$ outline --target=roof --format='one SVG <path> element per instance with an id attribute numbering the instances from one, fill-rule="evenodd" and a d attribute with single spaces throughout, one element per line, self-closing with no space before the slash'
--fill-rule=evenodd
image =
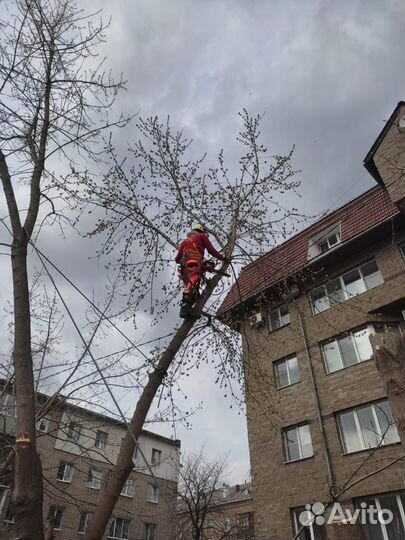
<path id="1" fill-rule="evenodd" d="M 364 166 L 367 170 L 380 185 L 384 188 L 384 183 L 378 170 L 374 162 L 374 156 L 380 145 L 383 140 L 387 134 L 398 114 L 399 110 L 405 103 L 404 101 L 400 101 L 395 108 L 390 117 L 386 123 L 367 154 L 363 162 Z"/>
<path id="2" fill-rule="evenodd" d="M 99 413 L 95 411 L 78 406 L 67 401 L 66 397 L 61 394 L 58 397 L 55 401 L 55 407 L 60 407 L 62 410 L 67 409 L 78 415 L 95 418 L 106 424 L 112 424 L 126 428 L 126 424 L 122 421 L 112 417 Z M 180 448 L 181 444 L 181 441 L 177 439 L 172 439 L 148 430 L 142 429 L 141 433 L 143 436 L 150 437 L 175 446 Z M 38 401 L 47 401 L 50 396 L 41 392 L 37 392 L 36 395 Z M 0 390 L 7 386 L 12 390 L 12 383 L 10 384 L 6 379 L 0 379 Z"/>
<path id="3" fill-rule="evenodd" d="M 316 223 L 286 241 L 244 268 L 237 281 L 231 288 L 220 308 L 218 314 L 222 315 L 241 303 L 253 297 L 284 279 L 297 273 L 309 265 L 308 256 L 309 241 L 316 235 L 334 224 L 340 223 L 341 242 L 339 246 L 383 223 L 401 212 L 394 204 L 385 190 L 380 187 L 376 186 L 340 208 L 334 211 Z"/>

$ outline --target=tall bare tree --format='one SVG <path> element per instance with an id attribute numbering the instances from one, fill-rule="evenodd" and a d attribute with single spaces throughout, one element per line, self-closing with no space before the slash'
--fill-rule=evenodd
<path id="1" fill-rule="evenodd" d="M 128 304 L 134 315 L 140 309 L 148 309 L 155 314 L 157 322 L 178 300 L 179 290 L 174 265 L 169 263 L 192 222 L 203 222 L 227 259 L 246 263 L 294 229 L 299 217 L 297 210 L 288 208 L 289 202 L 283 201 L 283 195 L 298 187 L 291 164 L 291 154 L 269 156 L 270 152 L 260 141 L 260 116 L 252 117 L 244 110 L 240 115 L 241 129 L 237 138 L 243 150 L 232 173 L 226 168 L 223 150 L 219 154 L 218 163 L 204 169 L 204 158 L 195 158 L 189 139 L 181 132 L 173 132 L 169 122 L 161 123 L 156 117 L 138 121 L 140 137 L 123 161 L 110 145 L 111 169 L 101 182 L 89 175 L 73 174 L 66 181 L 70 193 L 79 198 L 85 207 L 93 206 L 98 219 L 93 234 L 103 234 L 103 245 L 101 251 L 113 257 L 123 282 L 130 284 Z M 131 471 L 135 444 L 157 391 L 162 386 L 170 389 L 176 375 L 208 359 L 210 352 L 219 360 L 218 383 L 224 384 L 241 375 L 243 369 L 236 340 L 229 329 L 211 316 L 197 323 L 186 319 L 179 327 L 167 347 L 155 354 L 149 366 L 148 376 L 129 424 L 129 430 L 121 445 L 116 466 L 106 487 L 100 495 L 97 508 L 86 538 L 90 540 L 101 539 L 125 481 Z M 208 280 L 201 296 L 196 303 L 196 311 L 214 314 L 221 295 L 217 287 L 222 279 L 218 274 Z M 220 270 L 224 273 L 230 264 L 225 261 Z"/>
<path id="2" fill-rule="evenodd" d="M 221 479 L 224 473 L 226 462 L 219 459 L 211 461 L 207 460 L 204 455 L 202 448 L 198 454 L 190 454 L 183 457 L 179 474 L 179 483 L 177 492 L 178 502 L 178 529 L 183 533 L 183 537 L 193 540 L 200 540 L 206 536 L 207 522 L 207 516 L 210 510 L 211 505 L 216 502 L 215 497 L 221 486 Z M 220 516 L 217 516 L 216 522 L 219 526 L 218 537 L 222 537 L 222 533 L 226 531 L 223 520 L 220 520 Z"/>
<path id="3" fill-rule="evenodd" d="M 116 82 L 104 72 L 103 62 L 96 58 L 96 47 L 103 42 L 106 25 L 100 20 L 95 24 L 80 11 L 72 0 L 17 0 L 0 24 L 0 120 L 2 127 L 0 138 L 0 176 L 8 211 L 8 218 L 2 222 L 11 234 L 11 266 L 13 286 L 14 336 L 13 357 L 15 378 L 16 422 L 15 472 L 13 496 L 17 538 L 41 540 L 44 536 L 42 517 L 42 488 L 41 465 L 36 449 L 35 434 L 35 391 L 33 370 L 29 292 L 29 274 L 27 266 L 28 248 L 33 235 L 46 215 L 41 212 L 41 204 L 50 204 L 49 214 L 56 214 L 52 189 L 58 182 L 51 168 L 55 158 L 66 161 L 66 165 L 76 166 L 82 157 L 97 160 L 97 139 L 101 130 L 126 123 L 122 118 L 111 123 L 107 114 L 117 92 L 122 86 L 122 81 Z M 24 187 L 28 202 L 19 203 L 16 194 L 18 184 Z"/>

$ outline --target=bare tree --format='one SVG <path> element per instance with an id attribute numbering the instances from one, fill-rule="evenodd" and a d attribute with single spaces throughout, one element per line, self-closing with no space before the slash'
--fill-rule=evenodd
<path id="1" fill-rule="evenodd" d="M 260 116 L 251 117 L 245 110 L 239 115 L 242 126 L 237 139 L 243 150 L 233 172 L 227 169 L 222 150 L 216 164 L 203 170 L 204 159 L 193 156 L 191 142 L 181 132 L 172 132 L 169 121 L 162 124 L 156 117 L 138 121 L 141 138 L 122 161 L 110 145 L 111 169 L 101 182 L 91 176 L 72 173 L 65 183 L 69 186 L 69 196 L 74 195 L 82 202 L 81 211 L 89 207 L 94 210 L 98 220 L 92 234 L 103 234 L 103 243 L 100 252 L 111 256 L 116 262 L 115 267 L 124 282 L 129 284 L 128 305 L 135 317 L 138 310 L 146 309 L 155 314 L 157 322 L 178 301 L 179 291 L 174 265 L 168 264 L 193 221 L 202 222 L 219 245 L 226 258 L 243 263 L 264 252 L 269 246 L 293 231 L 301 216 L 283 200 L 283 195 L 298 187 L 291 164 L 291 152 L 284 156 L 272 155 L 260 141 Z M 135 445 L 156 393 L 161 386 L 170 391 L 177 375 L 209 359 L 212 353 L 218 360 L 218 383 L 229 386 L 234 379 L 242 380 L 243 366 L 236 335 L 212 316 L 222 296 L 217 288 L 222 276 L 217 274 L 209 280 L 195 306 L 196 311 L 212 314 L 195 325 L 193 321 L 185 320 L 177 330 L 166 348 L 155 353 L 148 367 L 147 379 L 139 398 L 126 435 L 122 442 L 116 466 L 106 487 L 100 495 L 98 506 L 87 535 L 87 540 L 100 540 L 125 482 L 131 470 Z M 226 261 L 219 270 L 224 273 L 230 265 Z"/>
<path id="2" fill-rule="evenodd" d="M 190 454 L 185 456 L 182 461 L 179 474 L 179 483 L 177 492 L 178 502 L 178 521 L 177 526 L 183 537 L 189 540 L 200 540 L 207 536 L 207 516 L 218 492 L 226 464 L 225 460 L 216 459 L 218 460 L 208 461 L 204 455 L 203 447 L 198 454 Z M 211 531 L 213 538 L 220 539 L 227 528 L 221 516 L 216 515 L 215 524 L 215 531 Z M 211 520 L 211 527 L 214 527 L 214 520 Z"/>
<path id="3" fill-rule="evenodd" d="M 126 123 L 121 118 L 114 122 L 109 121 L 107 113 L 123 81 L 115 82 L 104 71 L 103 62 L 96 59 L 95 49 L 104 39 L 105 26 L 101 20 L 95 24 L 78 9 L 72 0 L 17 0 L 6 20 L 0 21 L 0 117 L 2 128 L 0 139 L 0 175 L 9 216 L 2 222 L 12 236 L 10 248 L 13 286 L 14 336 L 13 356 L 15 380 L 16 420 L 15 474 L 13 496 L 17 537 L 26 540 L 30 539 L 41 540 L 44 536 L 42 517 L 42 487 L 41 464 L 36 450 L 35 433 L 35 393 L 31 337 L 31 325 L 27 260 L 28 248 L 32 237 L 48 217 L 57 214 L 52 189 L 58 183 L 51 169 L 53 158 L 64 159 L 72 166 L 82 158 L 98 160 L 97 139 L 101 129 Z M 26 187 L 28 203 L 20 205 L 15 195 L 18 182 Z M 47 214 L 40 211 L 43 204 L 50 205 L 50 210 Z M 69 149 L 75 152 L 68 157 Z"/>

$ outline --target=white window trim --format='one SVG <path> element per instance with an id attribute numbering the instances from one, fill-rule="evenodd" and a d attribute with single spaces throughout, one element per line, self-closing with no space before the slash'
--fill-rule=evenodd
<path id="1" fill-rule="evenodd" d="M 125 482 L 122 490 L 120 494 L 122 496 L 130 498 L 133 498 L 135 493 L 135 483 L 134 479 L 130 478 L 128 478 L 126 482 Z M 132 493 L 127 493 L 128 489 L 127 490 L 128 487 L 127 482 L 130 481 L 132 482 L 131 489 L 132 489 Z M 125 489 L 125 493 L 124 491 Z"/>
<path id="2" fill-rule="evenodd" d="M 159 499 L 159 486 L 154 485 L 152 484 L 148 484 L 147 501 L 152 503 L 157 504 Z M 150 496 L 152 493 L 156 493 L 156 498 L 154 499 L 150 498 Z M 150 489 L 151 485 L 155 489 Z"/>
<path id="3" fill-rule="evenodd" d="M 43 418 L 42 418 L 36 422 L 36 428 L 39 433 L 48 433 L 49 427 L 49 419 L 45 417 Z M 45 429 L 40 429 L 40 426 L 43 421 L 45 424 Z"/>
<path id="4" fill-rule="evenodd" d="M 54 506 L 54 508 L 58 510 L 62 510 L 62 514 L 59 527 L 55 526 L 54 525 L 53 530 L 57 531 L 61 531 L 62 529 L 63 520 L 64 512 L 65 508 L 64 507 L 60 507 L 56 505 L 51 505 L 51 507 Z M 55 516 L 47 516 L 52 518 Z"/>
<path id="5" fill-rule="evenodd" d="M 290 463 L 307 459 L 312 458 L 314 455 L 312 440 L 311 431 L 309 430 L 310 435 L 311 439 L 312 455 L 303 457 L 302 452 L 302 446 L 301 437 L 299 429 L 300 427 L 307 426 L 309 427 L 309 423 L 303 423 L 295 426 L 292 426 L 283 430 L 283 436 L 285 448 L 285 463 Z M 291 431 L 293 429 L 299 430 L 297 432 L 298 446 L 300 457 L 295 459 L 289 460 L 288 457 L 288 448 L 286 436 L 287 431 Z"/>
<path id="6" fill-rule="evenodd" d="M 69 442 L 73 442 L 78 443 L 82 434 L 82 426 L 78 423 L 74 421 L 71 421 L 67 426 L 66 434 L 66 438 Z M 70 430 L 70 429 L 72 425 L 74 426 L 71 434 L 69 434 Z"/>
<path id="7" fill-rule="evenodd" d="M 341 245 L 341 226 L 340 222 L 332 225 L 310 238 L 308 246 L 308 254 L 307 259 L 312 261 L 325 255 Z M 320 244 L 326 241 L 328 242 L 329 249 L 322 253 L 319 248 L 319 244 Z M 338 239 L 337 243 L 329 247 L 329 242 L 328 240 L 332 235 L 336 235 Z"/>
<path id="8" fill-rule="evenodd" d="M 126 540 L 124 537 L 120 536 L 112 536 L 108 535 L 106 536 L 108 539 L 115 540 Z M 126 521 L 128 522 L 128 532 L 129 530 L 130 522 L 131 520 L 124 518 L 117 518 L 113 517 L 112 520 L 117 521 L 117 520 Z M 109 522 L 109 529 L 111 524 Z M 129 534 L 128 537 L 129 539 Z"/>
<path id="9" fill-rule="evenodd" d="M 290 370 L 289 365 L 289 361 L 293 359 L 296 359 L 298 364 L 298 360 L 296 355 L 293 355 L 286 358 L 281 359 L 274 362 L 274 366 L 276 378 L 277 389 L 282 389 L 297 384 L 302 381 L 299 380 L 295 382 L 291 382 Z M 282 385 L 279 384 L 279 378 L 277 368 L 278 365 L 285 362 L 286 363 L 288 380 L 288 384 Z"/>
<path id="10" fill-rule="evenodd" d="M 100 449 L 105 449 L 107 445 L 108 434 L 109 433 L 102 430 L 97 430 L 95 440 L 94 447 Z M 98 433 L 102 433 L 104 437 L 105 434 L 105 438 L 106 439 L 102 438 L 99 440 L 97 440 L 97 437 Z M 103 444 L 97 444 L 101 442 Z"/>
<path id="11" fill-rule="evenodd" d="M 64 466 L 64 469 L 63 478 L 56 478 L 56 481 L 64 483 L 71 483 L 73 478 L 74 472 L 74 467 L 72 464 L 65 462 L 63 462 Z M 70 477 L 69 479 L 65 479 L 66 471 L 67 468 L 69 468 L 71 472 Z M 62 462 L 61 462 L 58 467 L 58 471 L 57 475 L 59 472 L 59 468 Z"/>
<path id="12" fill-rule="evenodd" d="M 346 455 L 383 446 L 389 446 L 393 444 L 396 444 L 400 441 L 394 442 L 390 442 L 388 443 L 384 442 L 384 436 L 382 439 L 377 445 L 372 447 L 366 446 L 357 413 L 357 410 L 367 407 L 371 407 L 373 417 L 377 430 L 377 434 L 383 433 L 378 418 L 375 407 L 378 406 L 379 403 L 388 402 L 388 400 L 383 400 L 375 403 L 371 403 L 367 404 L 343 411 L 338 415 L 339 420 L 338 422 L 340 433 L 341 433 L 342 443 L 344 451 L 344 455 Z M 348 412 L 352 412 L 357 430 L 357 434 L 360 442 L 361 448 L 356 450 L 348 451 L 346 448 L 344 433 L 344 431 L 342 428 L 340 420 L 340 415 Z M 395 422 L 392 424 L 396 427 Z"/>
<path id="13" fill-rule="evenodd" d="M 90 489 L 99 490 L 101 489 L 102 481 L 102 471 L 98 470 L 99 469 L 90 468 L 89 473 L 90 476 L 91 472 L 95 472 L 100 474 L 100 477 L 96 476 L 98 475 L 92 477 L 91 481 L 87 481 L 87 485 Z"/>
<path id="14" fill-rule="evenodd" d="M 403 258 L 404 260 L 405 258 L 405 242 L 401 242 L 403 243 L 398 244 L 398 247 Z"/>
<path id="15" fill-rule="evenodd" d="M 287 307 L 288 314 L 290 317 L 289 307 L 288 303 L 284 303 L 277 307 L 278 308 L 270 309 L 268 312 L 268 324 L 269 332 L 273 332 L 278 330 L 290 324 L 290 319 L 287 323 L 281 324 L 281 320 L 282 318 L 280 313 L 280 309 L 286 307 Z M 272 328 L 271 323 L 271 315 L 273 312 L 277 312 L 278 318 L 280 325 L 280 326 L 276 328 Z"/>
<path id="16" fill-rule="evenodd" d="M 78 533 L 76 534 L 82 535 L 86 534 L 88 530 L 89 524 L 89 522 L 93 514 L 93 512 L 89 511 L 83 511 L 82 513 L 81 511 L 79 525 L 80 527 L 81 516 L 84 512 L 86 515 L 85 524 L 84 529 L 86 530 L 82 531 L 78 530 Z"/>
<path id="17" fill-rule="evenodd" d="M 151 459 L 151 465 L 157 466 L 161 464 L 162 460 L 162 451 L 158 449 L 154 448 L 152 448 Z M 154 457 L 157 453 L 158 457 L 158 461 L 156 461 L 155 462 Z"/>
<path id="18" fill-rule="evenodd" d="M 357 344 L 353 334 L 362 330 L 368 330 L 369 334 L 367 335 L 375 334 L 374 325 L 366 325 L 366 326 L 354 329 L 344 333 L 338 335 L 333 339 L 321 342 L 321 349 L 327 374 L 332 374 L 342 370 L 347 369 L 356 365 L 367 361 L 373 358 L 372 354 L 369 358 L 365 359 L 361 359 Z M 353 344 L 357 359 L 357 363 L 346 367 L 343 363 L 343 356 L 340 344 L 339 339 L 350 336 Z M 324 347 L 332 343 L 335 343 L 339 356 L 340 363 L 341 367 L 333 371 L 329 371 L 328 367 L 326 354 L 324 348 Z"/>
<path id="19" fill-rule="evenodd" d="M 376 263 L 378 270 L 383 278 L 379 267 L 374 258 L 366 261 L 360 265 L 351 269 L 340 275 L 333 278 L 327 282 L 311 290 L 309 294 L 312 311 L 313 315 L 318 315 L 332 308 L 341 303 L 345 302 L 358 296 L 377 287 L 368 288 L 361 268 L 363 266 L 370 262 L 374 261 Z M 356 295 L 349 295 L 346 289 L 346 287 L 343 279 L 345 275 L 355 270 L 359 270 L 360 278 L 365 288 L 363 292 Z M 343 293 L 345 299 L 341 302 L 331 301 L 326 287 L 330 282 L 335 280 L 339 280 L 340 284 L 340 289 Z M 320 290 L 318 289 L 323 289 L 324 293 L 324 297 L 328 304 L 328 307 L 321 311 L 316 311 L 312 296 L 313 291 Z M 384 284 L 384 278 L 383 281 Z"/>

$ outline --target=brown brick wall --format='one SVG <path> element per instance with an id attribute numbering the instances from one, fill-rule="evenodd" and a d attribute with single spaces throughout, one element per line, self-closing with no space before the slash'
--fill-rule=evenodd
<path id="1" fill-rule="evenodd" d="M 367 450 L 344 456 L 335 416 L 338 411 L 384 397 L 384 393 L 374 362 L 370 360 L 330 374 L 326 373 L 319 342 L 366 323 L 391 318 L 368 313 L 373 310 L 405 296 L 405 262 L 396 245 L 392 245 L 390 237 L 384 245 L 366 245 L 361 241 L 354 247 L 352 256 L 327 269 L 318 276 L 320 282 L 327 272 L 333 276 L 353 267 L 374 255 L 385 280 L 384 284 L 317 315 L 313 315 L 307 294 L 300 296 L 295 304 L 290 302 L 291 324 L 270 334 L 266 328 L 256 329 L 245 328 L 244 349 L 247 362 L 247 415 L 253 486 L 256 536 L 258 540 L 286 540 L 292 537 L 291 509 L 312 502 L 329 500 L 329 489 L 325 455 L 319 423 L 316 414 L 315 399 L 299 319 L 301 313 L 306 333 L 309 352 L 336 484 L 341 487 L 368 455 Z M 309 421 L 314 453 L 314 457 L 285 464 L 281 429 L 305 421 Z M 404 489 L 404 465 L 398 463 L 385 471 L 360 483 L 344 495 L 343 499 L 349 501 L 356 496 Z M 297 353 L 300 372 L 300 383 L 277 390 L 273 372 L 273 361 Z M 378 448 L 355 478 L 377 469 L 401 454 L 400 444 Z"/>
<path id="2" fill-rule="evenodd" d="M 376 166 L 392 200 L 397 204 L 401 204 L 405 212 L 405 134 L 398 131 L 398 120 L 405 115 L 405 104 L 399 110 L 397 116 L 388 132 L 376 152 L 374 159 Z"/>
<path id="3" fill-rule="evenodd" d="M 55 445 L 62 416 L 62 410 L 54 409 L 50 415 L 51 419 L 47 434 L 39 434 L 37 440 L 38 450 L 40 454 L 43 469 L 44 483 L 44 503 L 43 508 L 44 520 L 48 516 L 50 505 L 56 505 L 64 508 L 62 523 L 62 530 L 54 532 L 55 540 L 79 540 L 84 537 L 78 532 L 81 511 L 93 511 L 98 498 L 102 492 L 91 488 L 87 486 L 88 473 L 90 466 L 103 471 L 103 482 L 105 482 L 112 467 L 110 464 L 89 459 L 84 450 L 81 456 L 55 449 Z M 150 475 L 136 471 L 130 474 L 135 481 L 135 492 L 134 497 L 121 496 L 112 516 L 131 520 L 129 534 L 131 540 L 144 538 L 144 522 L 157 524 L 157 533 L 156 540 L 171 540 L 175 537 L 176 483 L 159 477 L 155 482 Z M 62 461 L 72 463 L 75 468 L 72 481 L 67 483 L 56 480 L 59 463 Z M 159 484 L 159 498 L 157 503 L 147 501 L 147 492 L 149 483 Z M 10 540 L 13 536 L 13 525 L 2 522 L 0 526 L 0 540 Z M 108 430 L 104 423 L 103 429 Z"/>

